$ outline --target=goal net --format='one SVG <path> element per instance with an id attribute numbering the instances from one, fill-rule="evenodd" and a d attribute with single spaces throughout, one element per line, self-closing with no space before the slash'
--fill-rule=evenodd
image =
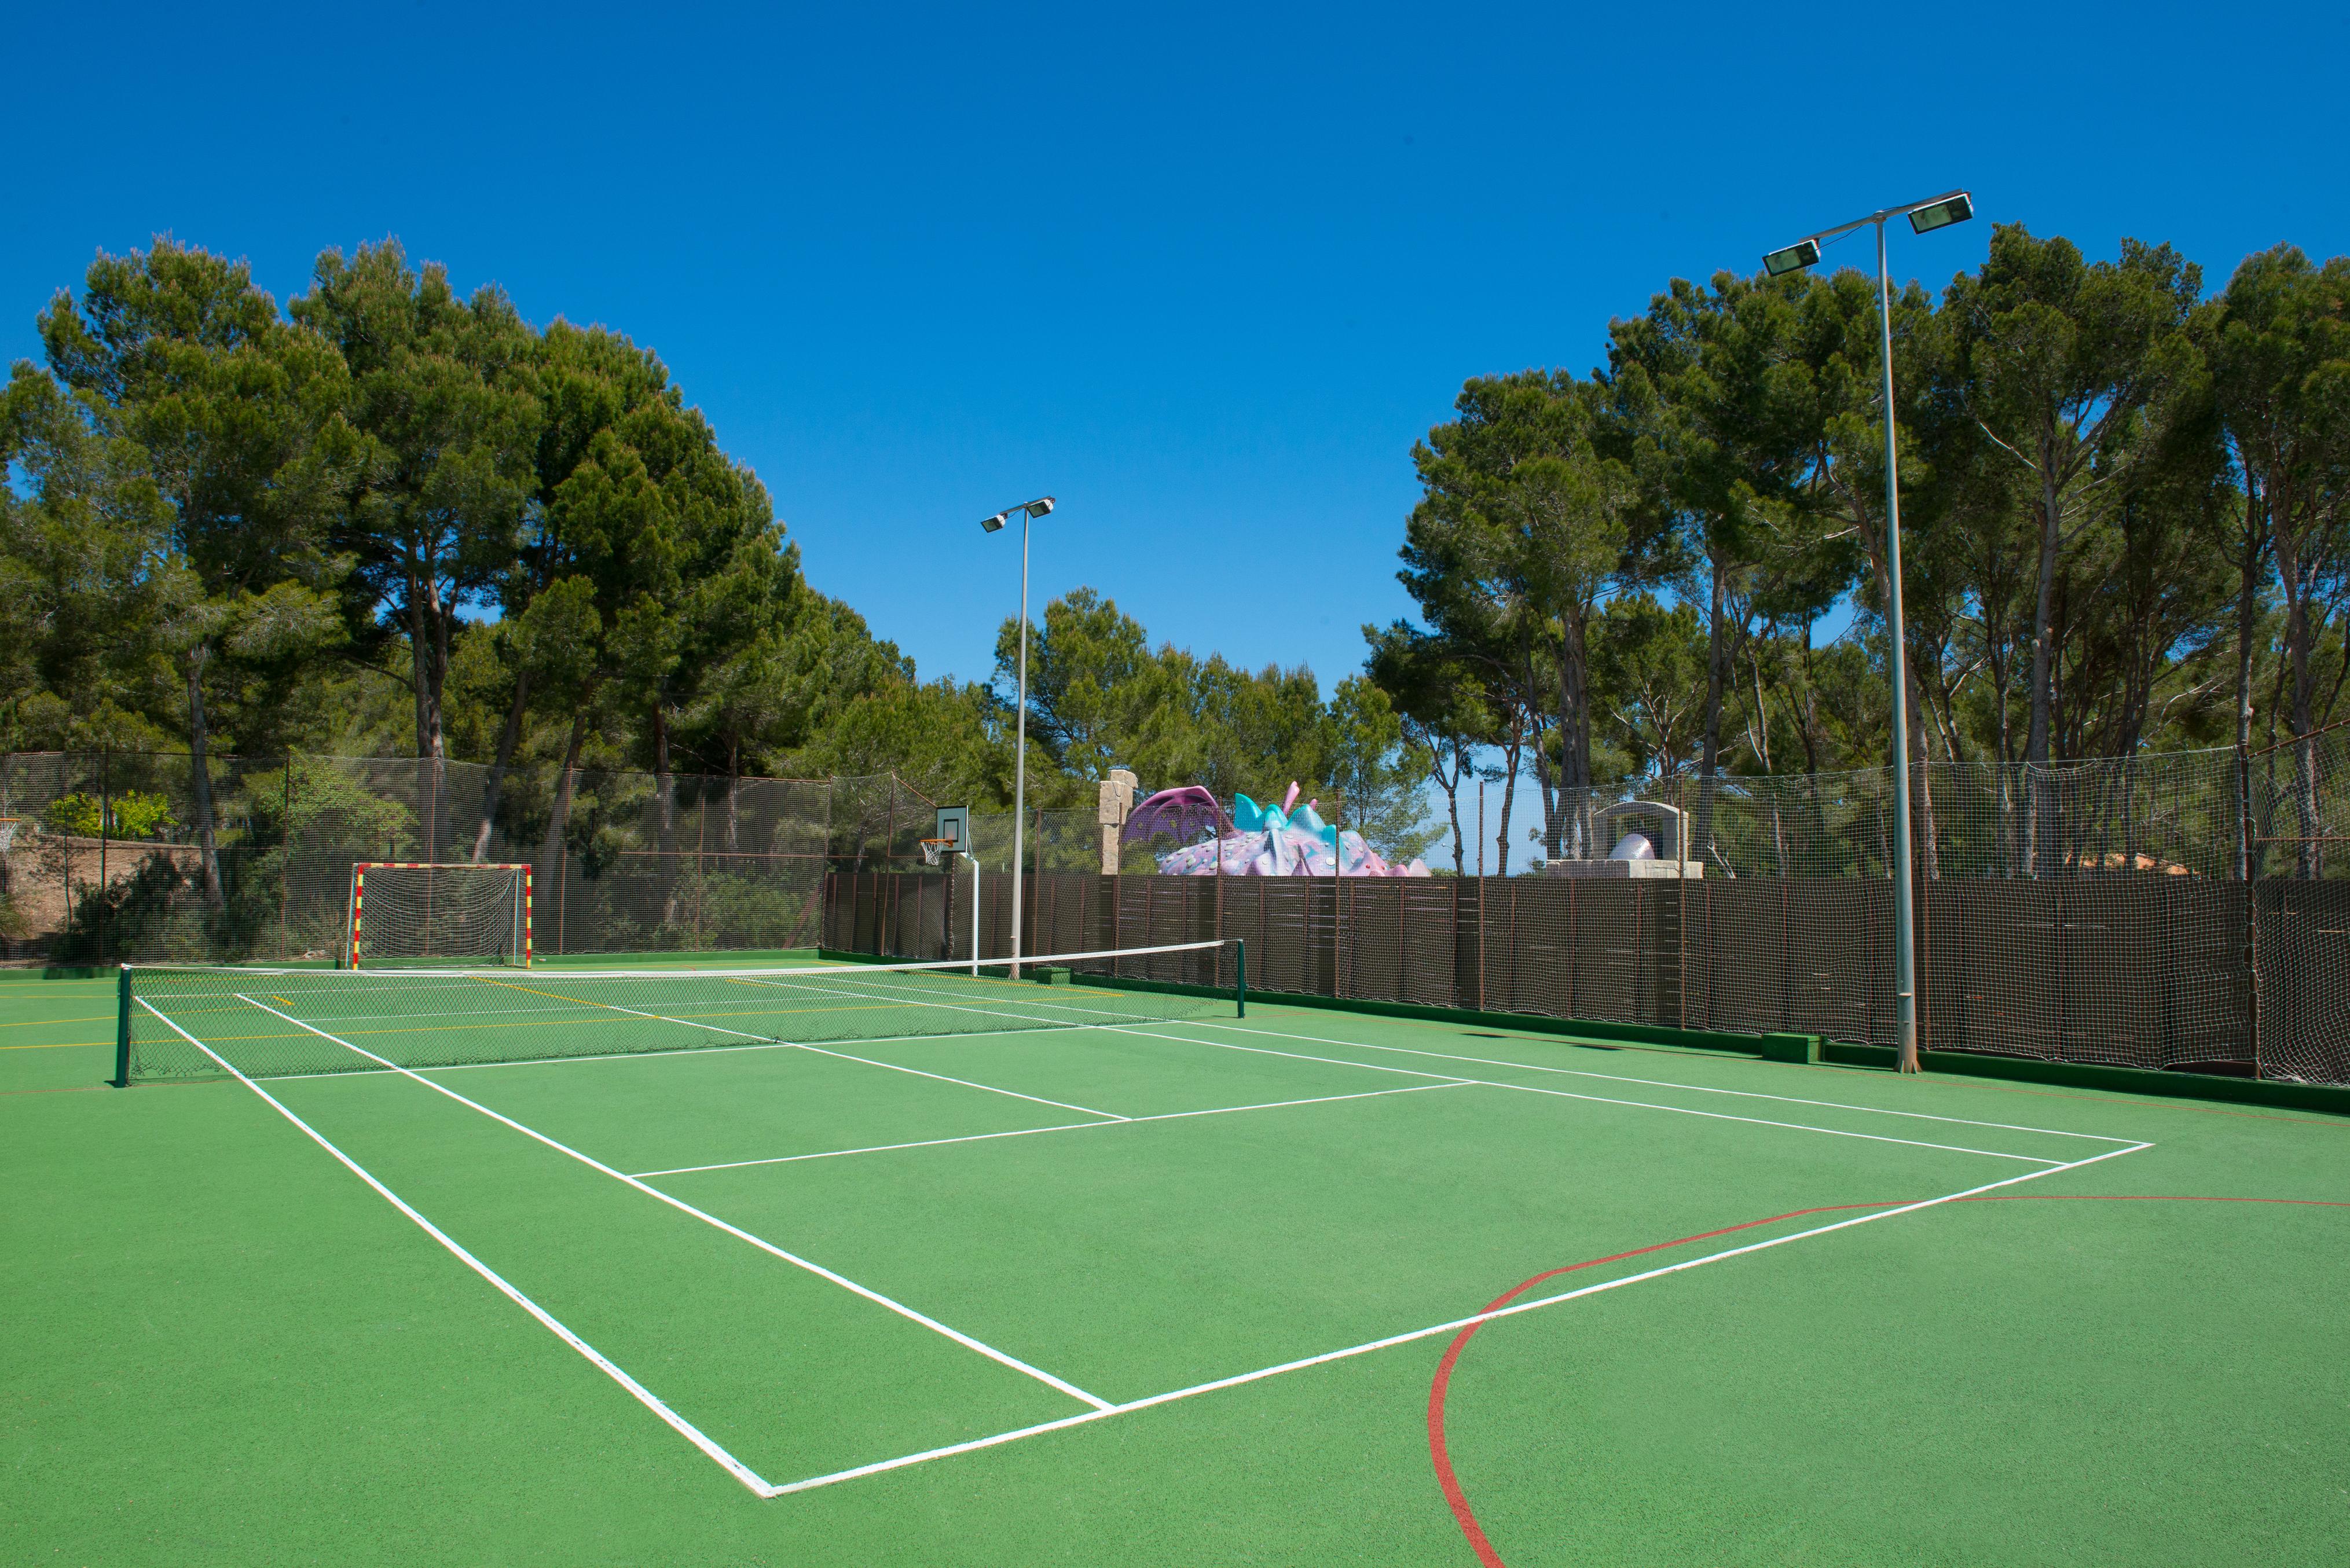
<path id="1" fill-rule="evenodd" d="M 345 950 L 346 965 L 352 968 L 413 962 L 529 965 L 532 957 L 531 867 L 525 864 L 357 863 L 351 869 Z"/>

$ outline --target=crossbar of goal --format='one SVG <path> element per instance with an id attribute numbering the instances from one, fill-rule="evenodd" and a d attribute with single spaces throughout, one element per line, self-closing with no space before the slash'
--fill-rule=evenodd
<path id="1" fill-rule="evenodd" d="M 504 877 L 518 887 L 504 919 L 504 950 L 527 969 L 533 961 L 533 866 L 529 863 L 418 862 L 353 862 L 347 909 L 347 923 L 341 958 L 344 968 L 359 969 L 366 950 L 364 945 L 366 882 L 370 874 L 376 875 L 380 889 L 385 873 L 425 872 L 424 930 L 432 931 L 432 879 L 436 876 L 452 877 L 484 876 Z M 413 956 L 435 956 L 429 951 Z M 450 952 L 451 957 L 472 955 Z"/>

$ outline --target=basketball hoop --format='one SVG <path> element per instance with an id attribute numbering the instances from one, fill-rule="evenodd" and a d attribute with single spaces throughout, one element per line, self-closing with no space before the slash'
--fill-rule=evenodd
<path id="1" fill-rule="evenodd" d="M 943 854 L 955 846 L 956 840 L 950 838 L 926 838 L 919 841 L 924 864 L 936 867 L 941 864 Z"/>

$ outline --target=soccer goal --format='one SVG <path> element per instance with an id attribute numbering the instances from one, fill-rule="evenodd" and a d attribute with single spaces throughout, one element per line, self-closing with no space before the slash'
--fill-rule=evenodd
<path id="1" fill-rule="evenodd" d="M 525 864 L 408 863 L 354 863 L 349 888 L 345 952 L 346 966 L 442 962 L 528 966 L 532 957 L 532 867 Z"/>

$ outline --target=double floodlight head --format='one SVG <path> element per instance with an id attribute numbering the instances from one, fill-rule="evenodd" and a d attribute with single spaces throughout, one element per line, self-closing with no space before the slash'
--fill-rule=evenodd
<path id="1" fill-rule="evenodd" d="M 1765 254 L 1764 271 L 1773 277 L 1801 271 L 1819 263 L 1822 243 L 1872 223 L 1880 223 L 1894 216 L 1908 216 L 1914 233 L 1920 234 L 1970 220 L 1974 214 L 1970 192 L 1958 191 L 1918 202 L 1890 208 L 1799 240 L 1789 246 Z"/>
<path id="2" fill-rule="evenodd" d="M 1012 512 L 1023 512 L 1029 519 L 1040 518 L 1051 513 L 1056 504 L 1055 497 L 1045 496 L 1010 508 L 981 520 L 981 525 L 984 533 L 993 534 L 1001 530 L 1005 526 Z"/>

